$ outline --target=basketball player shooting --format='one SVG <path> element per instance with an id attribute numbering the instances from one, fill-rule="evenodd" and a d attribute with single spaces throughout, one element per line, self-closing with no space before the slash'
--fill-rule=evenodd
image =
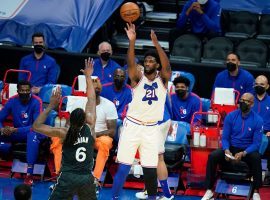
<path id="1" fill-rule="evenodd" d="M 129 40 L 129 48 L 127 54 L 128 73 L 131 81 L 131 86 L 133 89 L 133 99 L 129 105 L 126 117 L 123 124 L 123 131 L 120 138 L 118 146 L 117 162 L 119 162 L 119 167 L 114 179 L 112 191 L 112 199 L 119 199 L 119 194 L 123 186 L 132 164 L 137 150 L 139 150 L 141 164 L 143 168 L 144 178 L 146 190 L 148 191 L 148 199 L 156 199 L 157 191 L 157 177 L 158 151 L 158 137 L 161 137 L 160 129 L 157 122 L 163 120 L 165 102 L 167 91 L 168 82 L 171 75 L 171 69 L 168 57 L 160 45 L 154 31 L 152 29 L 150 34 L 152 42 L 156 49 L 147 51 L 144 56 L 144 73 L 137 69 L 135 61 L 135 49 L 136 33 L 135 24 L 129 23 L 125 29 L 127 35 Z"/>

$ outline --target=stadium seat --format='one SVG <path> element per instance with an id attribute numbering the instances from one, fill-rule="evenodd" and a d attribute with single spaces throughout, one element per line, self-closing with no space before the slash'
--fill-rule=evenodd
<path id="1" fill-rule="evenodd" d="M 231 38 L 230 39 L 233 41 L 241 41 L 246 39 L 251 38 L 255 35 L 257 31 L 257 27 L 259 18 L 259 15 L 245 11 L 231 11 L 233 12 L 229 12 L 229 30 L 225 33 L 225 37 Z"/>
<path id="2" fill-rule="evenodd" d="M 236 51 L 236 52 L 240 57 L 241 66 L 248 67 L 261 68 L 265 68 L 266 66 L 268 52 L 268 48 L 267 47 L 262 41 L 255 39 L 250 39 L 242 42 L 237 46 Z"/>
<path id="3" fill-rule="evenodd" d="M 256 38 L 265 42 L 270 43 L 270 15 L 268 14 L 263 14 L 265 15 L 261 15 L 261 16 L 259 24 L 259 30 L 258 34 Z"/>
<path id="4" fill-rule="evenodd" d="M 181 177 L 182 171 L 181 169 L 185 161 L 188 143 L 187 136 L 190 132 L 190 124 L 189 124 L 185 122 L 176 121 L 172 121 L 172 133 L 168 135 L 165 143 L 165 147 L 164 160 L 166 164 L 169 174 L 177 170 L 178 174 L 175 178 L 175 176 L 171 176 L 169 175 L 168 182 L 169 187 L 174 187 L 176 193 L 178 189 L 186 190 Z"/>
<path id="5" fill-rule="evenodd" d="M 194 35 L 190 34 L 184 34 L 176 39 L 174 43 L 174 44 L 170 59 L 171 60 L 177 61 L 190 63 L 195 62 L 200 62 L 202 47 L 202 43 L 200 39 Z"/>
<path id="6" fill-rule="evenodd" d="M 195 79 L 194 75 L 188 72 L 182 71 L 172 71 L 171 79 L 172 83 L 174 79 L 179 76 L 183 76 L 189 79 L 190 83 L 189 90 L 190 93 L 193 89 L 195 84 Z M 174 85 L 173 87 L 172 85 L 171 90 L 170 92 L 174 92 Z"/>
<path id="7" fill-rule="evenodd" d="M 229 162 L 225 164 L 227 165 L 222 165 L 220 172 L 220 177 L 217 182 L 215 190 L 216 198 L 220 198 L 220 195 L 225 195 L 227 200 L 227 197 L 231 195 L 234 196 L 244 196 L 248 198 L 246 199 L 251 199 L 253 192 L 253 186 L 251 178 L 251 174 L 250 170 L 248 166 L 245 162 L 241 161 L 237 162 Z"/>
<path id="8" fill-rule="evenodd" d="M 224 62 L 228 53 L 233 51 L 234 46 L 233 45 L 232 41 L 230 39 L 223 37 L 218 37 L 210 39 L 204 46 L 203 55 L 203 56 L 201 59 L 202 64 L 203 63 L 218 64 L 224 64 Z"/>
<path id="9" fill-rule="evenodd" d="M 51 95 L 52 94 L 52 90 L 57 86 L 61 86 L 62 92 L 62 96 L 66 96 L 71 95 L 72 88 L 71 87 L 66 85 L 51 84 L 47 84 L 43 86 L 40 91 L 39 96 L 41 99 L 43 103 L 43 106 L 45 106 L 49 104 Z"/>

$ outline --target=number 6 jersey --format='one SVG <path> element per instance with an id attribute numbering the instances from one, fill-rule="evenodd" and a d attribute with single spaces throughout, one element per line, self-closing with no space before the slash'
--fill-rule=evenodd
<path id="1" fill-rule="evenodd" d="M 153 81 L 150 81 L 146 76 L 142 75 L 142 78 L 134 88 L 132 88 L 132 100 L 128 107 L 127 115 L 128 119 L 129 117 L 137 120 L 143 122 L 157 122 L 162 120 L 163 119 L 164 111 L 164 106 L 166 98 L 167 90 L 164 85 L 160 77 L 160 76 L 157 75 Z"/>
<path id="2" fill-rule="evenodd" d="M 93 157 L 94 139 L 91 134 L 91 132 L 89 126 L 85 124 L 81 129 L 79 133 L 79 135 L 75 143 L 71 146 L 67 145 L 63 145 L 62 152 L 62 161 L 61 172 L 69 172 L 81 174 L 87 174 L 91 173 L 91 170 L 93 166 Z"/>

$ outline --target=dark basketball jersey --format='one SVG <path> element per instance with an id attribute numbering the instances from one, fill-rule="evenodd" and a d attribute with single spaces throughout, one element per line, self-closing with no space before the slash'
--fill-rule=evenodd
<path id="1" fill-rule="evenodd" d="M 76 142 L 71 146 L 69 145 L 65 145 L 64 143 L 62 150 L 62 163 L 61 172 L 69 172 L 83 174 L 87 174 L 91 173 L 91 170 L 93 166 L 93 157 L 94 139 L 91 134 L 91 131 L 88 125 L 84 125 L 80 131 L 79 135 Z"/>

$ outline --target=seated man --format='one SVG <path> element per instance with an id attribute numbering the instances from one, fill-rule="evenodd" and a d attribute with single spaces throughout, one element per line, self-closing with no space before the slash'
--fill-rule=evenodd
<path id="1" fill-rule="evenodd" d="M 21 81 L 18 83 L 17 88 L 18 95 L 11 97 L 0 112 L 0 122 L 1 132 L 0 141 L 7 142 L 27 142 L 27 164 L 28 162 L 27 175 L 25 180 L 25 184 L 32 185 L 33 183 L 32 175 L 33 173 L 33 168 L 38 156 L 39 146 L 40 141 L 46 137 L 31 130 L 32 125 L 34 121 L 38 116 L 42 109 L 42 102 L 40 98 L 32 94 L 31 93 L 31 84 L 27 81 Z M 5 126 L 4 128 L 2 124 L 9 115 L 12 115 L 14 127 Z"/>
<path id="2" fill-rule="evenodd" d="M 231 52 L 227 55 L 226 63 L 227 69 L 217 74 L 214 84 L 213 88 L 213 92 L 216 87 L 229 88 L 233 88 L 239 92 L 241 97 L 244 93 L 254 93 L 253 85 L 254 83 L 254 78 L 252 74 L 245 70 L 240 68 L 240 56 L 235 53 Z"/>
<path id="3" fill-rule="evenodd" d="M 100 43 L 98 49 L 99 47 L 97 54 L 98 54 L 100 58 L 96 58 L 94 61 L 94 69 L 93 76 L 98 76 L 102 84 L 103 84 L 114 81 L 113 80 L 113 74 L 116 69 L 121 67 L 119 64 L 112 59 L 110 58 L 112 54 L 112 48 L 110 43 L 106 42 L 101 42 L 103 43 Z"/>
<path id="4" fill-rule="evenodd" d="M 126 106 L 130 103 L 132 98 L 131 89 L 129 85 L 125 84 L 126 76 L 126 72 L 121 68 L 119 68 L 114 71 L 113 82 L 105 84 L 102 87 L 102 91 L 100 95 L 103 97 L 104 97 L 114 103 L 116 107 L 118 115 L 118 119 L 122 119 L 122 114 Z"/>
<path id="5" fill-rule="evenodd" d="M 98 151 L 98 153 L 96 159 L 95 167 L 93 172 L 93 176 L 98 180 L 100 180 L 103 171 L 107 160 L 109 156 L 109 152 L 110 150 L 113 146 L 113 140 L 116 128 L 116 121 L 118 117 L 116 109 L 114 104 L 110 101 L 100 96 L 101 90 L 102 90 L 102 86 L 99 80 L 100 79 L 94 79 L 93 82 L 94 87 L 96 95 L 96 121 L 95 128 L 96 136 L 95 147 Z"/>
<path id="6" fill-rule="evenodd" d="M 240 99 L 240 108 L 228 114 L 225 119 L 224 124 L 222 138 L 222 149 L 218 149 L 212 152 L 208 157 L 206 172 L 206 185 L 207 191 L 201 200 L 208 200 L 213 198 L 213 194 L 212 190 L 214 186 L 216 174 L 216 169 L 218 164 L 222 165 L 226 165 L 226 162 L 230 161 L 229 157 L 224 154 L 228 154 L 235 157 L 236 162 L 241 160 L 247 163 L 247 164 L 251 170 L 251 173 L 253 177 L 253 183 L 254 189 L 253 200 L 260 200 L 259 189 L 261 185 L 262 179 L 262 173 L 261 160 L 259 152 L 258 153 L 261 143 L 262 134 L 263 128 L 263 122 L 262 118 L 251 109 L 254 104 L 254 96 L 250 93 L 244 93 Z"/>
<path id="7" fill-rule="evenodd" d="M 179 16 L 177 21 L 176 28 L 170 31 L 170 38 L 169 43 L 170 53 L 173 48 L 174 41 L 182 34 L 190 32 L 195 34 L 202 38 L 207 37 L 207 38 L 221 35 L 221 31 L 220 18 L 221 10 L 220 6 L 218 2 L 214 0 L 188 0 L 184 6 L 182 11 Z M 190 22 L 191 27 L 187 26 L 188 22 Z M 191 28 L 191 32 L 187 29 Z"/>
<path id="8" fill-rule="evenodd" d="M 265 133 L 268 139 L 268 146 L 266 152 L 269 153 L 270 153 L 270 98 L 266 91 L 268 90 L 269 86 L 268 79 L 263 75 L 261 75 L 256 78 L 255 83 L 254 89 L 256 94 L 255 96 L 253 110 L 255 112 L 261 116 L 263 120 L 264 124 L 263 123 L 264 135 Z M 266 175 L 265 184 L 270 184 L 270 172 L 269 174 L 270 168 L 270 159 L 268 156 L 267 163 L 268 172 Z"/>
<path id="9" fill-rule="evenodd" d="M 22 58 L 20 64 L 20 70 L 29 70 L 31 73 L 31 77 L 30 82 L 33 87 L 32 88 L 32 92 L 35 94 L 39 93 L 41 87 L 45 85 L 46 84 L 55 84 L 57 81 L 57 75 L 58 67 L 56 62 L 55 59 L 48 55 L 44 52 L 45 48 L 45 42 L 44 35 L 41 33 L 36 33 L 32 35 L 32 41 L 34 48 L 34 53 L 33 53 Z M 26 80 L 26 74 L 24 73 L 20 73 L 19 76 L 19 80 Z"/>
<path id="10" fill-rule="evenodd" d="M 202 104 L 200 98 L 195 94 L 189 91 L 190 82 L 189 79 L 183 76 L 179 76 L 174 79 L 173 83 L 175 87 L 175 93 L 171 94 L 172 112 L 173 116 L 172 119 L 176 121 L 183 121 L 188 123 L 192 123 L 191 122 L 192 117 L 195 112 L 201 111 L 202 107 Z M 199 121 L 199 118 L 195 119 Z M 200 117 L 199 114 L 198 117 Z"/>

